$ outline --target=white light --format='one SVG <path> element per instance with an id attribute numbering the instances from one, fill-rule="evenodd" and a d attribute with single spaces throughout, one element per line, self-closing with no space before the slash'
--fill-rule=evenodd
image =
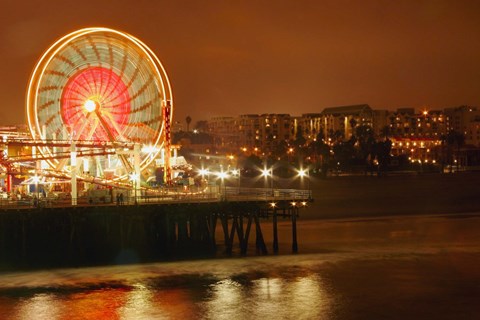
<path id="1" fill-rule="evenodd" d="M 89 100 L 86 101 L 84 105 L 85 109 L 89 112 L 93 112 L 96 108 L 96 104 L 95 101 L 89 99 Z"/>
<path id="2" fill-rule="evenodd" d="M 77 164 L 77 152 L 73 151 L 71 153 L 71 166 L 76 166 Z"/>
<path id="3" fill-rule="evenodd" d="M 299 177 L 305 177 L 307 174 L 306 170 L 299 170 L 298 173 Z"/>
<path id="4" fill-rule="evenodd" d="M 158 151 L 158 148 L 153 147 L 155 146 L 149 145 L 148 146 L 144 146 L 141 150 L 143 153 L 147 153 L 149 154 L 154 153 Z"/>
<path id="5" fill-rule="evenodd" d="M 263 169 L 262 172 L 262 176 L 266 177 L 270 175 L 270 170 L 266 169 Z"/>
<path id="6" fill-rule="evenodd" d="M 207 175 L 209 174 L 209 170 L 207 169 L 200 169 L 199 172 L 200 175 L 205 176 L 203 175 Z"/>
<path id="7" fill-rule="evenodd" d="M 218 178 L 223 179 L 227 178 L 228 176 L 227 172 L 218 172 L 217 174 Z"/>
<path id="8" fill-rule="evenodd" d="M 133 173 L 134 174 L 130 174 L 130 177 L 129 175 L 131 181 L 137 181 L 139 177 L 137 174 Z"/>

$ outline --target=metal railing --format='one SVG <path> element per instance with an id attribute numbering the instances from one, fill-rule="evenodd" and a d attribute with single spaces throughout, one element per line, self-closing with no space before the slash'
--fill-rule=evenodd
<path id="1" fill-rule="evenodd" d="M 191 203 L 208 202 L 231 201 L 286 201 L 307 200 L 312 199 L 312 190 L 290 189 L 248 188 L 224 187 L 213 186 L 201 189 L 164 188 L 156 192 L 139 192 L 135 198 L 133 192 L 121 201 L 119 201 L 111 197 L 83 197 L 77 198 L 76 206 L 103 206 L 124 205 L 147 204 L 176 203 Z M 38 198 L 26 197 L 21 199 L 0 199 L 0 210 L 14 209 L 68 207 L 72 207 L 72 199 L 68 197 L 64 198 L 50 197 L 42 197 Z"/>

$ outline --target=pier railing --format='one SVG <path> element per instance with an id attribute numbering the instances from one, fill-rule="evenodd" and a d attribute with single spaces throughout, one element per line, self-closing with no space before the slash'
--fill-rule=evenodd
<path id="1" fill-rule="evenodd" d="M 313 199 L 311 190 L 293 189 L 250 188 L 236 187 L 225 187 L 213 186 L 201 189 L 187 190 L 180 188 L 165 188 L 157 192 L 145 192 L 145 190 L 139 190 L 136 196 L 132 190 L 120 203 L 112 197 L 82 197 L 77 199 L 77 206 L 122 205 L 133 205 L 171 203 L 187 203 L 206 202 L 235 201 L 241 202 L 256 201 L 305 201 Z M 33 197 L 25 197 L 21 199 L 0 199 L 0 210 L 29 208 L 40 207 L 68 207 L 72 206 L 71 198 L 41 197 L 37 199 Z"/>

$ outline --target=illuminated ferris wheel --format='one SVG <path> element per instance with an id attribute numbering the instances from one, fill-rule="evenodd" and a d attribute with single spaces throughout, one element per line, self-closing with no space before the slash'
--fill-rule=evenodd
<path id="1" fill-rule="evenodd" d="M 53 44 L 43 55 L 37 64 L 30 80 L 27 93 L 27 111 L 28 123 L 32 137 L 37 140 L 48 141 L 85 141 L 95 143 L 134 143 L 142 146 L 144 151 L 140 155 L 140 168 L 145 168 L 155 157 L 163 145 L 165 138 L 164 130 L 169 130 L 172 110 L 172 92 L 166 73 L 159 60 L 152 51 L 138 39 L 128 34 L 107 28 L 87 28 L 70 33 Z M 97 176 L 107 169 L 116 170 L 116 176 L 125 176 L 131 172 L 133 166 L 131 157 L 114 154 L 113 155 L 92 157 L 89 171 L 95 171 Z M 58 148 L 46 145 L 38 149 L 42 154 L 50 156 L 49 164 L 57 169 L 63 166 L 65 161 L 54 159 Z"/>

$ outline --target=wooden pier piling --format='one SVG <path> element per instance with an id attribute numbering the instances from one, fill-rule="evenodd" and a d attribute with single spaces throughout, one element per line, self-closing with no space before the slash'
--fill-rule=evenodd
<path id="1" fill-rule="evenodd" d="M 280 201 L 274 206 L 268 201 L 225 201 L 209 203 L 174 203 L 162 204 L 146 203 L 138 205 L 112 205 L 76 207 L 32 208 L 20 210 L 4 210 L 0 212 L 0 268 L 36 268 L 140 262 L 192 257 L 211 256 L 220 248 L 228 255 L 234 254 L 247 255 L 249 247 L 254 247 L 257 253 L 264 255 L 268 253 L 261 220 L 273 218 L 273 246 L 273 251 L 276 255 L 279 251 L 278 217 L 291 218 L 292 234 L 292 252 L 298 252 L 296 221 L 299 207 L 292 206 L 290 200 Z M 223 233 L 223 241 L 217 242 L 217 236 Z M 248 243 L 255 232 L 254 243 Z"/>

